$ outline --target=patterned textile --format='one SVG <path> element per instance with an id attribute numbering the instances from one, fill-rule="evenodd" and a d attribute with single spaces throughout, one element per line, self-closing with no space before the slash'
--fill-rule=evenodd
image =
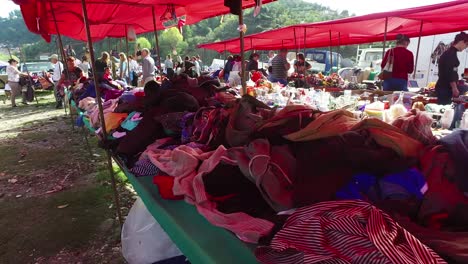
<path id="1" fill-rule="evenodd" d="M 157 175 L 160 171 L 157 166 L 156 166 L 148 159 L 144 159 L 136 162 L 134 167 L 130 170 L 134 175 L 138 177 L 147 176 L 153 176 Z"/>
<path id="2" fill-rule="evenodd" d="M 355 200 L 324 202 L 299 209 L 290 216 L 282 228 L 274 237 L 270 246 L 264 246 L 258 247 L 255 253 L 260 263 L 273 263 L 277 264 L 290 263 L 328 263 L 344 264 L 349 263 L 402 263 L 415 264 L 446 263 L 434 251 L 423 244 L 411 234 L 394 221 L 390 216 L 373 206 L 363 201 Z"/>

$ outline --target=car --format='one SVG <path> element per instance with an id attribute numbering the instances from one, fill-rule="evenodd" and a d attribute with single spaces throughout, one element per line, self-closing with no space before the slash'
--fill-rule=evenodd
<path id="1" fill-rule="evenodd" d="M 53 71 L 53 66 L 51 62 L 43 61 L 39 61 L 41 62 L 31 62 L 21 63 L 19 69 L 21 72 L 28 73 L 33 77 L 37 76 L 38 77 L 43 75 L 43 72 L 46 72 Z"/>

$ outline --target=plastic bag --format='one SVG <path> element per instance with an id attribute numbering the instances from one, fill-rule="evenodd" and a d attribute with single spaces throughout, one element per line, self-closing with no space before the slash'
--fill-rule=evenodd
<path id="1" fill-rule="evenodd" d="M 141 199 L 139 197 L 135 202 L 130 211 L 123 226 L 121 235 L 122 249 L 122 254 L 129 264 L 149 264 L 177 256 L 183 255 L 177 247 L 171 240 L 147 209 Z"/>

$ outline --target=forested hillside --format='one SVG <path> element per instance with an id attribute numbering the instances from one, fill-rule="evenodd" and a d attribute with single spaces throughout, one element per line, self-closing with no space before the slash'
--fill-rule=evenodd
<path id="1" fill-rule="evenodd" d="M 247 26 L 247 34 L 250 34 L 304 22 L 312 22 L 335 19 L 349 16 L 348 12 L 344 11 L 340 13 L 323 6 L 298 0 L 280 0 L 274 3 L 263 5 L 260 16 L 254 17 L 252 9 L 246 10 L 244 22 Z M 158 33 L 162 55 L 167 54 L 173 54 L 175 49 L 179 55 L 189 55 L 200 54 L 204 52 L 195 48 L 199 44 L 212 42 L 237 37 L 238 17 L 234 15 L 226 15 L 222 17 L 216 17 L 202 21 L 197 24 L 183 27 L 183 36 L 180 35 L 177 29 L 162 31 Z M 57 48 L 54 42 L 47 44 L 37 35 L 28 32 L 23 22 L 19 10 L 11 13 L 9 18 L 0 18 L 0 43 L 12 47 L 21 47 L 23 52 L 19 55 L 33 61 L 41 53 L 57 53 Z M 100 41 L 94 46 L 97 52 L 110 49 L 125 50 L 124 42 L 117 39 Z M 64 38 L 64 45 L 72 45 L 79 56 L 84 52 L 84 43 Z M 154 37 L 153 33 L 142 34 L 139 42 L 154 46 Z M 218 55 L 214 52 L 204 51 L 206 62 Z M 344 48 L 340 51 L 352 55 L 355 51 Z"/>

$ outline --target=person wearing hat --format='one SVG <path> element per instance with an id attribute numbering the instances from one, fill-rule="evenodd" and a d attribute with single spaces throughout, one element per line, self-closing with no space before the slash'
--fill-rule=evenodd
<path id="1" fill-rule="evenodd" d="M 407 49 L 410 42 L 410 40 L 408 36 L 399 33 L 396 37 L 396 47 L 391 49 L 386 52 L 381 64 L 383 70 L 387 64 L 390 63 L 392 68 L 391 71 L 391 77 L 383 81 L 383 91 L 408 91 L 408 75 L 413 72 L 414 68 L 414 57 L 412 52 Z"/>
<path id="2" fill-rule="evenodd" d="M 12 58 L 8 60 L 9 65 L 6 68 L 6 70 L 8 78 L 8 85 L 10 86 L 11 90 L 11 103 L 12 107 L 16 107 L 16 96 L 22 94 L 22 104 L 28 105 L 27 104 L 26 97 L 26 93 L 22 93 L 22 88 L 19 82 L 20 80 L 20 75 L 25 76 L 27 76 L 27 74 L 23 73 L 18 70 L 18 61 Z"/>
<path id="3" fill-rule="evenodd" d="M 53 54 L 50 56 L 50 60 L 53 66 L 53 69 L 52 80 L 54 84 L 54 94 L 57 105 L 58 104 L 60 98 L 57 97 L 57 85 L 61 77 L 62 72 L 64 69 L 63 63 L 58 60 L 58 56 L 57 54 Z"/>
<path id="4" fill-rule="evenodd" d="M 458 68 L 460 64 L 457 54 L 457 52 L 462 52 L 467 48 L 468 42 L 468 35 L 464 31 L 456 35 L 451 47 L 442 54 L 439 60 L 438 69 L 438 75 L 439 77 L 437 82 L 435 88 L 438 104 L 446 105 L 452 103 L 452 97 L 459 97 L 460 92 L 457 86 L 458 80 Z"/>

